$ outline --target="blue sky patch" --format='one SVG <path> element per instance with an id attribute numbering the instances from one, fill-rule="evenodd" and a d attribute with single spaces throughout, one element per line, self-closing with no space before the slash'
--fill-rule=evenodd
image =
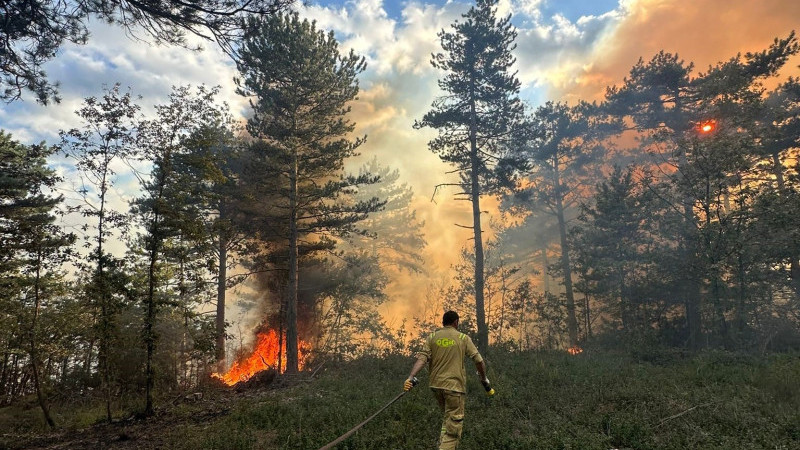
<path id="1" fill-rule="evenodd" d="M 574 22 L 582 16 L 591 15 L 599 15 L 614 10 L 618 5 L 618 0 L 544 0 L 541 5 L 543 19 L 548 22 L 555 15 L 559 14 Z M 409 2 L 408 0 L 384 0 L 381 5 L 389 17 L 399 22 L 402 18 L 402 11 Z M 354 1 L 352 0 L 321 0 L 313 3 L 338 9 Z M 442 6 L 446 4 L 448 0 L 425 0 L 418 3 Z M 464 0 L 450 0 L 469 5 L 475 3 Z"/>

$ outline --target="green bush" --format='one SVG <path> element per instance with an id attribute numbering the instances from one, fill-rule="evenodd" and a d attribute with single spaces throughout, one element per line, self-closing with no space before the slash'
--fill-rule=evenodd
<path id="1" fill-rule="evenodd" d="M 588 351 L 574 357 L 562 352 L 508 352 L 496 350 L 488 353 L 489 375 L 498 393 L 492 398 L 486 397 L 472 369 L 468 370 L 468 390 L 464 433 L 460 449 L 646 449 L 800 449 L 800 358 L 791 355 L 753 356 L 721 352 L 708 352 L 690 357 L 671 356 L 670 363 L 648 361 L 619 352 Z M 402 391 L 402 383 L 414 360 L 410 357 L 392 356 L 385 358 L 367 357 L 346 363 L 331 363 L 318 372 L 316 379 L 301 381 L 290 387 L 240 395 L 225 393 L 217 395 L 232 396 L 230 412 L 205 421 L 180 421 L 175 425 L 165 426 L 162 447 L 180 449 L 316 449 L 333 440 L 375 412 Z M 420 374 L 421 385 L 408 393 L 336 449 L 429 449 L 436 442 L 442 417 L 428 388 L 426 371 Z M 202 402 L 179 411 L 182 416 L 191 417 L 194 408 L 203 409 Z M 35 408 L 18 421 L 36 423 Z"/>

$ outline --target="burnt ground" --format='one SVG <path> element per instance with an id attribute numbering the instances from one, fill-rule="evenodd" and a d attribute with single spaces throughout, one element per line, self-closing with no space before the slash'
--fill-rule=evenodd
<path id="1" fill-rule="evenodd" d="M 111 423 L 100 424 L 81 430 L 58 431 L 33 437 L 19 437 L 17 441 L 8 443 L 10 449 L 153 449 L 169 448 L 168 442 L 173 441 L 172 435 L 184 426 L 199 425 L 210 422 L 219 416 L 227 414 L 229 409 L 215 401 L 187 416 L 171 414 L 170 411 L 159 411 L 152 417 L 145 419 L 132 418 Z"/>
<path id="2" fill-rule="evenodd" d="M 258 374 L 247 382 L 243 382 L 231 387 L 220 385 L 205 389 L 203 392 L 193 392 L 179 397 L 156 409 L 155 414 L 150 417 L 131 416 L 123 419 L 117 419 L 110 423 L 99 423 L 88 428 L 73 430 L 58 430 L 46 433 L 18 435 L 8 434 L 0 432 L 0 449 L 166 449 L 171 447 L 170 443 L 181 440 L 181 434 L 193 429 L 203 428 L 223 416 L 227 415 L 238 403 L 245 401 L 259 401 L 274 395 L 276 391 L 308 381 L 307 376 L 294 379 L 283 377 L 275 380 L 275 374 L 266 371 Z"/>

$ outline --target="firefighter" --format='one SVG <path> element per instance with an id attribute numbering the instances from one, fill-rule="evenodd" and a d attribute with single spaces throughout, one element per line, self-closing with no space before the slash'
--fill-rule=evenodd
<path id="1" fill-rule="evenodd" d="M 464 356 L 470 357 L 473 361 L 488 395 L 495 394 L 486 375 L 483 359 L 469 336 L 458 331 L 459 317 L 455 311 L 447 311 L 443 316 L 442 323 L 443 327 L 430 334 L 423 349 L 417 353 L 417 359 L 404 385 L 404 390 L 408 391 L 414 386 L 414 377 L 425 364 L 429 363 L 429 385 L 444 416 L 439 441 L 439 450 L 447 450 L 456 449 L 461 437 L 465 410 L 466 378 L 464 363 Z"/>

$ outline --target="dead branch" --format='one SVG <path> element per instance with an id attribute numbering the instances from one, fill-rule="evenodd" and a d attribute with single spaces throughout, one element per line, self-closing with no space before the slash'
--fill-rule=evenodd
<path id="1" fill-rule="evenodd" d="M 672 416 L 666 418 L 661 421 L 656 427 L 659 427 L 666 422 L 684 415 L 696 409 L 701 407 L 705 407 L 713 404 L 718 402 L 710 402 L 703 404 L 694 406 L 686 410 Z"/>

